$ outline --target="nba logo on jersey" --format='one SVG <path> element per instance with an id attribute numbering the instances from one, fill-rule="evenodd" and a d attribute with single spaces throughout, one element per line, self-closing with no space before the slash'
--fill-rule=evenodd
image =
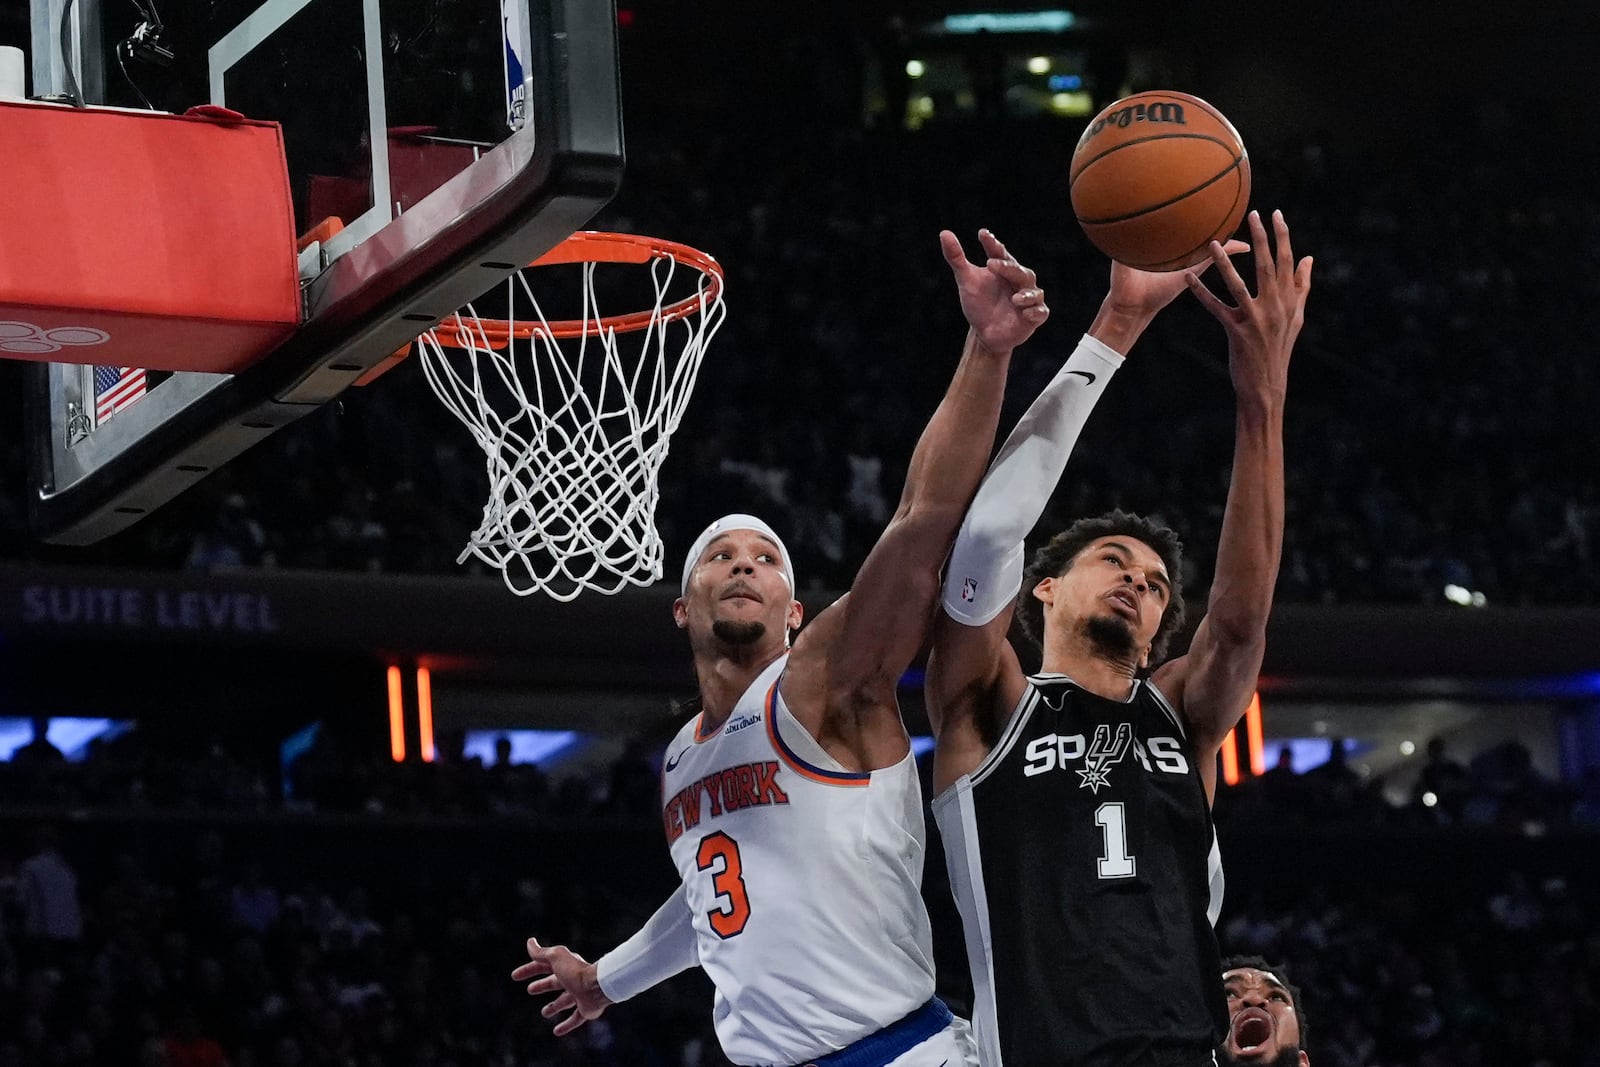
<path id="1" fill-rule="evenodd" d="M 977 589 L 977 582 L 971 578 L 965 578 L 962 584 L 961 595 L 963 601 L 970 603 L 975 601 Z"/>

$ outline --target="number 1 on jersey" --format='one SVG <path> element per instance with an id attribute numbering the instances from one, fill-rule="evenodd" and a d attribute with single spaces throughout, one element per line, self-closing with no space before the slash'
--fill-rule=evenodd
<path id="1" fill-rule="evenodd" d="M 713 875 L 712 885 L 723 905 L 706 913 L 712 930 L 725 939 L 735 936 L 743 930 L 750 916 L 750 907 L 742 874 L 742 863 L 737 842 L 725 833 L 718 831 L 707 835 L 700 843 L 696 858 L 698 869 L 704 871 L 712 869 L 718 859 L 722 859 L 722 869 Z"/>
<path id="2" fill-rule="evenodd" d="M 1124 809 L 1123 802 L 1104 802 L 1095 811 L 1095 821 L 1102 829 L 1105 845 L 1105 855 L 1098 860 L 1098 874 L 1101 879 L 1116 879 L 1134 877 L 1136 872 L 1136 860 L 1128 854 Z"/>

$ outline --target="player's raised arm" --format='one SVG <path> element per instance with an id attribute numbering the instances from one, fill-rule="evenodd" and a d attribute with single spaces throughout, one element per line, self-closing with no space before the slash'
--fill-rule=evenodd
<path id="1" fill-rule="evenodd" d="M 1188 653 L 1161 668 L 1154 678 L 1194 728 L 1193 741 L 1208 794 L 1215 791 L 1215 753 L 1245 709 L 1257 683 L 1280 558 L 1284 524 L 1283 414 L 1289 361 L 1302 325 L 1311 279 L 1312 259 L 1293 260 L 1288 227 L 1280 212 L 1274 212 L 1275 249 L 1257 212 L 1249 218 L 1257 281 L 1255 296 L 1220 249 L 1213 245 L 1213 258 L 1236 306 L 1230 306 L 1194 280 L 1190 286 L 1205 307 L 1222 323 L 1229 339 L 1230 370 L 1237 403 L 1234 461 L 1206 615 L 1198 626 Z"/>
<path id="2" fill-rule="evenodd" d="M 1023 580 L 1025 541 L 1054 491 L 1088 415 L 1127 354 L 1157 314 L 1185 289 L 1187 274 L 1143 272 L 1113 262 L 1109 292 L 1084 338 L 1059 372 L 1019 420 L 984 479 L 961 526 L 945 574 L 941 612 L 935 624 L 927 682 L 927 707 L 936 739 L 935 786 L 936 790 L 975 768 L 985 757 L 996 723 L 984 719 L 1015 705 L 1024 682 L 1017 657 L 1006 638 Z M 1242 242 L 1229 241 L 1228 253 L 1247 250 Z"/>
<path id="3" fill-rule="evenodd" d="M 816 732 L 829 717 L 829 730 L 855 735 L 860 716 L 879 712 L 882 747 L 872 738 L 859 751 L 866 762 L 884 766 L 904 756 L 905 740 L 893 694 L 900 676 L 924 643 L 939 584 L 939 569 L 985 467 L 994 438 L 1011 353 L 1047 318 L 1049 312 L 1033 271 L 1018 263 L 999 240 L 986 230 L 979 235 L 987 260 L 982 266 L 969 261 L 957 238 L 947 230 L 940 234 L 942 250 L 953 273 L 969 331 L 953 380 L 915 447 L 898 509 L 862 566 L 847 596 L 825 610 L 797 641 L 783 693 L 797 716 Z M 793 668 L 807 662 L 826 664 L 822 671 L 797 671 Z"/>

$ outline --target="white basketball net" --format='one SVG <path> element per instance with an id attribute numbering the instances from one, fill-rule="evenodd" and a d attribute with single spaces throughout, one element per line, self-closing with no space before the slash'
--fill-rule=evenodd
<path id="1" fill-rule="evenodd" d="M 490 491 L 481 522 L 456 562 L 475 556 L 500 571 L 512 592 L 525 596 L 541 590 L 559 601 L 570 601 L 586 589 L 611 594 L 630 584 L 646 586 L 663 576 L 663 544 L 655 526 L 659 471 L 688 402 L 704 352 L 725 316 L 720 287 L 702 272 L 693 308 L 673 322 L 662 322 L 662 311 L 675 272 L 697 270 L 660 253 L 648 263 L 657 305 L 646 326 L 632 333 L 596 328 L 595 263 L 581 263 L 584 330 L 579 337 L 556 339 L 521 269 L 507 281 L 508 306 L 515 307 L 519 288 L 535 314 L 515 326 L 534 328 L 531 337 L 509 341 L 485 328 L 471 304 L 418 339 L 426 379 L 444 404 L 471 432 L 485 454 Z M 453 329 L 461 347 L 451 352 L 437 335 Z"/>

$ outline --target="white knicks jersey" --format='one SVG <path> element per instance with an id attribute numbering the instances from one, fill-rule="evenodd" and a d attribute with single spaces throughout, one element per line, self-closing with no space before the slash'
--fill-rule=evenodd
<path id="1" fill-rule="evenodd" d="M 715 984 L 714 1026 L 726 1057 L 739 1065 L 798 1065 L 868 1037 L 925 1004 L 934 993 L 930 924 L 920 891 L 925 841 L 919 780 L 912 755 L 891 767 L 863 774 L 844 771 L 791 715 L 776 691 L 788 654 L 768 667 L 740 698 L 723 726 L 705 737 L 696 716 L 667 748 L 663 766 L 663 814 L 671 855 L 686 888 L 701 964 Z"/>

